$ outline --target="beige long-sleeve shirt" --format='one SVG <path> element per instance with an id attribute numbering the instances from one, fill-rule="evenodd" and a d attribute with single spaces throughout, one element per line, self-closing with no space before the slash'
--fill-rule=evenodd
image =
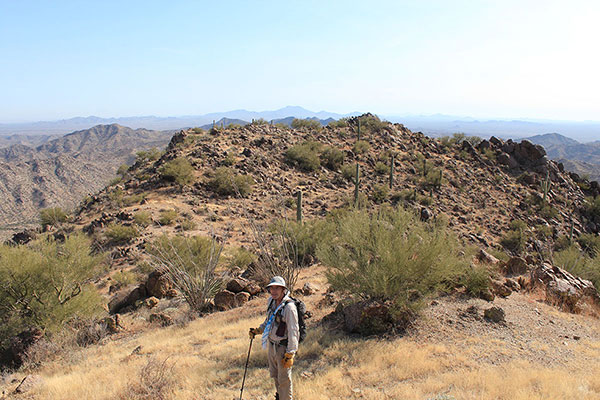
<path id="1" fill-rule="evenodd" d="M 277 343 L 286 338 L 288 342 L 286 352 L 289 353 L 294 353 L 298 350 L 299 334 L 299 328 L 297 308 L 293 300 L 286 294 L 282 300 L 282 303 L 289 302 L 284 306 L 282 307 L 283 311 L 278 313 L 282 315 L 281 321 L 286 322 L 286 331 L 283 336 L 278 336 L 276 333 L 280 323 L 276 315 L 272 323 L 268 338 L 272 341 Z M 263 332 L 269 319 L 277 307 L 276 303 L 270 299 L 266 320 L 259 327 L 260 331 Z"/>

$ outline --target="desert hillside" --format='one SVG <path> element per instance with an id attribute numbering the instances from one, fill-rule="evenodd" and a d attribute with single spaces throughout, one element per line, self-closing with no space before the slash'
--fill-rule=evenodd
<path id="1" fill-rule="evenodd" d="M 0 277 L 6 280 L 7 301 L 0 304 L 4 396 L 8 398 L 71 399 L 238 399 L 249 344 L 248 329 L 261 323 L 268 296 L 261 288 L 270 273 L 286 274 L 295 294 L 308 305 L 308 337 L 301 346 L 294 369 L 296 399 L 600 399 L 600 381 L 595 371 L 600 365 L 600 258 L 598 184 L 564 170 L 563 165 L 547 159 L 544 148 L 527 141 L 478 140 L 458 135 L 435 139 L 367 114 L 322 125 L 312 120 L 295 121 L 293 127 L 259 120 L 247 125 L 184 130 L 174 134 L 164 152 L 140 151 L 131 166 L 115 181 L 81 203 L 71 215 L 46 219 L 44 233 L 39 229 L 21 233 L 0 250 Z M 266 369 L 266 354 L 254 340 L 243 398 L 271 400 L 274 391 Z"/>

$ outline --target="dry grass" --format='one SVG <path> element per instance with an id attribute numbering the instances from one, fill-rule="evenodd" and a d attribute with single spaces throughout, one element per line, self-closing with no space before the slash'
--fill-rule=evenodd
<path id="1" fill-rule="evenodd" d="M 460 342 L 435 343 L 419 341 L 409 337 L 389 339 L 359 339 L 313 326 L 301 348 L 294 370 L 296 398 L 305 400 L 332 399 L 433 399 L 444 394 L 453 399 L 599 399 L 600 395 L 600 343 L 583 341 L 573 344 L 573 351 L 585 353 L 597 362 L 586 365 L 547 366 L 511 357 L 511 361 L 479 364 L 476 350 L 471 351 L 470 345 L 477 346 L 480 339 L 476 336 Z M 168 373 L 161 393 L 169 399 L 227 399 L 238 398 L 249 341 L 247 335 L 248 328 L 262 322 L 266 300 L 265 296 L 251 301 L 246 307 L 199 318 L 182 327 L 155 328 L 120 338 L 101 346 L 94 346 L 81 350 L 83 356 L 68 364 L 48 364 L 38 371 L 44 378 L 44 385 L 31 394 L 37 399 L 104 399 L 127 398 L 133 388 L 148 387 L 153 379 L 142 381 L 144 370 L 155 360 L 168 360 Z M 274 390 L 266 368 L 266 352 L 260 348 L 260 340 L 254 341 L 244 393 L 244 399 L 271 399 Z M 322 276 L 309 278 L 322 287 L 320 293 L 304 298 L 317 319 L 330 310 L 317 308 L 316 304 L 322 297 L 325 287 Z M 501 339 L 489 343 L 489 351 L 501 353 L 511 351 Z M 306 276 L 300 279 L 300 286 L 307 280 Z"/>

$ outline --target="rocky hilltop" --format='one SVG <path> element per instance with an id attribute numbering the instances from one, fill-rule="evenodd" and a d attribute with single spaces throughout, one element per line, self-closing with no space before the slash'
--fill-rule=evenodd
<path id="1" fill-rule="evenodd" d="M 3 200 L 0 204 L 0 226 L 12 228 L 37 221 L 40 209 L 57 206 L 69 209 L 81 201 L 83 197 L 101 189 L 113 178 L 120 165 L 133 162 L 136 152 L 154 147 L 163 148 L 173 133 L 140 129 L 136 130 L 116 125 L 101 125 L 85 130 L 75 132 L 42 144 L 34 148 L 19 144 L 0 149 L 0 196 Z"/>

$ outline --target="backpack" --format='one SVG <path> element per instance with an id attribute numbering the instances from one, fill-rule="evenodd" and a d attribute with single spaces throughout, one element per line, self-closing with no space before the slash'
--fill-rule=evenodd
<path id="1" fill-rule="evenodd" d="M 298 318 L 299 334 L 299 343 L 303 342 L 306 336 L 306 323 L 305 321 L 307 312 L 305 303 L 303 301 L 290 296 L 289 295 L 289 300 L 286 301 L 284 307 L 282 307 L 278 313 L 282 314 L 284 309 L 286 305 L 292 302 L 296 305 Z M 270 299 L 268 308 L 270 308 L 272 303 L 272 299 Z"/>

